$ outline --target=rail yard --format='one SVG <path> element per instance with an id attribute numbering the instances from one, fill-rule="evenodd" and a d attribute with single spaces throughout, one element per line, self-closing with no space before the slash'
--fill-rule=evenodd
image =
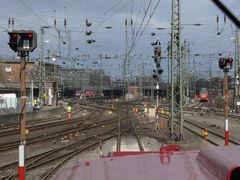
<path id="1" fill-rule="evenodd" d="M 160 146 L 165 144 L 180 143 L 176 141 L 169 141 L 169 129 L 168 125 L 169 117 L 168 108 L 167 104 L 161 104 L 162 109 L 159 112 L 159 116 L 161 125 L 160 129 L 156 130 L 153 118 L 149 117 L 147 112 L 143 112 L 144 102 L 138 101 L 130 101 L 126 102 L 122 101 L 117 102 L 114 107 L 112 102 L 108 100 L 96 100 L 82 101 L 74 99 L 72 120 L 68 120 L 64 106 L 60 106 L 59 114 L 49 114 L 49 116 L 41 119 L 29 120 L 27 127 L 28 132 L 27 137 L 26 164 L 26 179 L 49 179 L 53 177 L 62 169 L 75 164 L 80 160 L 85 160 L 94 158 L 107 157 L 110 152 L 121 152 L 137 151 L 141 152 L 148 151 L 158 151 Z M 194 107 L 189 107 L 184 110 L 184 140 L 181 144 L 181 150 L 195 150 L 204 147 L 217 145 L 218 146 L 224 145 L 224 135 L 223 112 L 215 112 L 207 111 L 205 106 L 195 104 Z M 17 150 L 19 142 L 19 125 L 17 122 L 10 124 L 1 124 L 0 137 L 1 142 L 0 146 L 1 166 L 0 178 L 5 179 L 17 179 L 18 175 L 18 155 Z M 229 130 L 231 133 L 229 139 L 230 145 L 239 145 L 240 141 L 240 137 L 239 130 L 240 124 L 238 115 L 232 115 L 229 118 L 230 123 Z M 204 129 L 208 131 L 207 137 L 203 133 Z"/>
<path id="2" fill-rule="evenodd" d="M 4 180 L 170 180 L 240 180 L 240 33 L 239 2 L 235 0 L 206 0 L 202 1 L 180 0 L 163 1 L 159 0 L 83 0 L 79 1 L 67 0 L 1 0 L 0 17 L 0 178 Z"/>

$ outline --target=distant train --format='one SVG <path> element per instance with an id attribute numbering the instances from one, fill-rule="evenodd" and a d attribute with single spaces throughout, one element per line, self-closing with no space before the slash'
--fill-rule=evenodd
<path id="1" fill-rule="evenodd" d="M 205 88 L 201 88 L 200 92 L 199 93 L 199 101 L 202 102 L 207 102 L 209 99 L 209 94 L 207 89 Z"/>

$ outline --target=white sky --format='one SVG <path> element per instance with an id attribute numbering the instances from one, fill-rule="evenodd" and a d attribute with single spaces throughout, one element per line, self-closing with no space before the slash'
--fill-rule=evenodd
<path id="1" fill-rule="evenodd" d="M 0 26 L 12 31 L 12 27 L 8 27 L 8 18 L 14 18 L 14 29 L 31 29 L 39 33 L 41 26 L 53 26 L 53 22 L 56 17 L 57 23 L 57 28 L 61 30 L 62 37 L 62 41 L 67 41 L 65 30 L 63 24 L 65 17 L 67 20 L 67 30 L 70 30 L 72 42 L 71 55 L 79 65 L 71 64 L 70 66 L 82 68 L 87 66 L 90 68 L 94 67 L 99 68 L 100 64 L 93 64 L 92 61 L 97 62 L 99 54 L 112 56 L 125 54 L 125 28 L 124 21 L 126 17 L 129 24 L 132 17 L 133 25 L 128 24 L 128 49 L 131 47 L 133 34 L 136 35 L 149 3 L 152 2 L 146 14 L 142 27 L 139 32 L 140 35 L 156 5 L 159 0 L 39 0 L 1 0 L 0 13 Z M 211 62 L 214 70 L 218 74 L 217 64 L 217 55 L 220 51 L 224 55 L 234 57 L 234 42 L 232 41 L 234 26 L 228 18 L 225 25 L 223 19 L 224 15 L 210 0 L 181 0 L 181 6 L 182 40 L 186 39 L 191 44 L 192 54 L 206 54 L 195 59 L 197 64 L 196 69 L 203 71 L 200 67 L 204 64 Z M 138 65 L 145 63 L 144 68 L 145 74 L 150 72 L 155 66 L 151 57 L 153 53 L 153 47 L 149 44 L 157 38 L 161 39 L 163 51 L 166 51 L 168 41 L 170 41 L 171 0 L 161 0 L 147 27 L 141 37 L 131 54 L 131 72 L 133 76 L 142 72 Z M 108 60 L 103 60 L 103 67 L 113 74 L 118 77 L 121 75 L 122 67 L 122 59 Z M 14 52 L 10 50 L 7 44 L 8 40 L 8 35 L 1 27 L 0 38 L 0 56 L 15 56 Z M 57 52 L 57 32 L 53 29 L 46 30 L 45 39 L 51 41 L 45 44 L 46 53 L 48 48 L 53 52 Z M 236 16 L 240 15 L 240 0 L 222 0 Z M 93 31 L 92 35 L 88 37 L 85 34 L 86 28 L 85 23 L 86 17 L 93 25 L 88 29 Z M 67 55 L 68 45 L 61 45 L 61 54 L 67 63 Z M 40 45 L 31 56 L 38 57 L 40 52 Z M 85 43 L 87 39 L 94 39 L 97 43 L 89 44 Z M 91 61 L 82 59 L 85 54 L 89 54 Z M 164 69 L 167 69 L 166 60 L 163 60 L 162 65 Z M 168 71 L 164 70 L 163 78 L 166 79 Z M 198 26 L 185 25 L 199 23 L 204 25 Z M 217 14 L 219 17 L 219 22 L 217 27 L 216 18 Z M 165 30 L 156 30 L 157 27 L 167 28 Z M 212 54 L 216 57 L 210 59 L 208 54 Z M 105 29 L 106 26 L 111 26 L 113 29 Z M 151 36 L 151 32 L 155 32 L 155 37 Z M 221 31 L 220 35 L 216 34 Z M 203 72 L 201 75 L 207 74 Z"/>

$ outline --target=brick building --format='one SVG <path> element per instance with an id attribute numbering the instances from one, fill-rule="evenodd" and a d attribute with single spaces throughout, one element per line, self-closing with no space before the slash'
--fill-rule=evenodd
<path id="1" fill-rule="evenodd" d="M 9 93 L 15 93 L 19 98 L 20 94 L 20 61 L 18 60 L 3 60 L 1 61 L 0 62 L 0 94 Z M 33 86 L 33 97 L 38 97 L 39 93 L 39 61 L 31 61 L 26 64 L 26 91 L 27 97 L 31 98 L 31 89 Z M 55 99 L 56 99 L 57 91 L 57 81 L 58 77 L 59 67 L 52 64 L 45 64 L 45 83 L 46 81 L 45 86 L 46 96 L 50 92 L 49 89 L 51 89 L 51 97 Z M 54 74 L 52 73 L 56 73 L 56 75 Z"/>

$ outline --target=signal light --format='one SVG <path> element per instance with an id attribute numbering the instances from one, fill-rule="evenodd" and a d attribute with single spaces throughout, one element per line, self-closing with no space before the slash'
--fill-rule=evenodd
<path id="1" fill-rule="evenodd" d="M 31 33 L 30 32 L 27 36 L 29 37 L 27 38 L 33 38 L 33 34 Z"/>
<path id="2" fill-rule="evenodd" d="M 12 33 L 9 35 L 13 38 L 17 38 L 17 34 L 16 33 Z"/>
<path id="3" fill-rule="evenodd" d="M 157 75 L 155 73 L 152 77 L 155 79 L 157 79 Z"/>
<path id="4" fill-rule="evenodd" d="M 233 61 L 233 59 L 232 58 L 228 58 L 227 61 L 227 62 L 232 63 Z"/>
<path id="5" fill-rule="evenodd" d="M 219 61 L 219 67 L 224 70 L 227 71 L 227 70 L 232 68 L 232 64 L 233 60 L 232 58 L 220 58 Z"/>
<path id="6" fill-rule="evenodd" d="M 158 73 L 160 76 L 163 72 L 163 69 L 158 69 Z"/>
<path id="7" fill-rule="evenodd" d="M 219 61 L 219 67 L 222 69 L 224 69 L 226 62 L 225 64 L 225 59 L 224 58 L 220 58 Z"/>
<path id="8" fill-rule="evenodd" d="M 233 59 L 232 58 L 228 58 L 226 59 L 227 63 L 226 61 L 227 67 L 225 68 L 230 69 L 232 68 L 232 66 Z"/>

